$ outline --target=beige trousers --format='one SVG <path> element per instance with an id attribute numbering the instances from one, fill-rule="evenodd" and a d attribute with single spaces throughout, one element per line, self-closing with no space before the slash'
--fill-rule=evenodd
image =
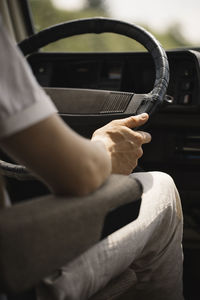
<path id="1" fill-rule="evenodd" d="M 136 220 L 110 235 L 73 261 L 61 269 L 59 276 L 46 278 L 37 290 L 39 300 L 54 300 L 99 299 L 116 299 L 121 295 L 121 299 L 144 300 L 148 299 L 157 300 L 183 300 L 182 287 L 182 264 L 183 260 L 182 249 L 182 234 L 183 222 L 181 205 L 179 195 L 172 179 L 169 175 L 159 172 L 150 172 L 148 173 L 135 173 L 129 176 L 139 179 L 143 186 L 143 194 L 139 216 Z M 124 298 L 127 290 L 129 290 L 128 298 Z"/>

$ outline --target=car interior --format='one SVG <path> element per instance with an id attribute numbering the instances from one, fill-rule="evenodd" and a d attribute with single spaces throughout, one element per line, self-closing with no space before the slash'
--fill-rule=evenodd
<path id="1" fill-rule="evenodd" d="M 105 17 L 96 17 L 73 20 L 54 25 L 38 32 L 34 31 L 33 21 L 29 1 L 23 0 L 10 1 L 4 0 L 0 2 L 0 12 L 7 26 L 30 65 L 37 80 L 51 98 L 58 108 L 59 114 L 67 124 L 80 134 L 89 138 L 96 129 L 117 118 L 122 118 L 144 112 L 148 112 L 151 116 L 145 128 L 152 136 L 151 143 L 144 145 L 144 154 L 139 161 L 139 169 L 145 172 L 155 170 L 165 172 L 171 175 L 180 193 L 184 217 L 183 247 L 184 257 L 184 272 L 183 276 L 184 294 L 186 300 L 197 300 L 200 296 L 199 286 L 200 282 L 198 271 L 200 267 L 200 180 L 200 48 L 186 47 L 165 51 L 154 36 L 140 26 Z M 83 239 L 81 234 L 77 237 L 77 241 L 69 242 L 72 246 L 66 259 L 70 261 L 74 257 L 105 236 L 123 226 L 136 218 L 139 211 L 139 202 L 134 203 L 135 216 L 129 214 L 132 199 L 116 195 L 125 193 L 125 186 L 130 185 L 128 179 L 122 182 L 117 175 L 110 179 L 110 184 L 116 192 L 106 194 L 107 185 L 103 188 L 96 202 L 91 201 L 91 196 L 87 200 L 85 206 L 77 201 L 76 205 L 80 205 L 83 214 L 79 216 L 85 225 L 85 232 L 88 232 L 88 239 L 82 244 Z M 10 196 L 16 207 L 14 211 L 0 214 L 0 225 L 4 224 L 10 215 L 13 219 L 21 208 L 22 214 L 19 227 L 14 222 L 12 241 L 18 230 L 24 224 L 23 216 L 26 212 L 26 207 L 22 204 L 34 197 L 47 197 L 37 204 L 44 208 L 49 202 L 49 207 L 41 224 L 45 228 L 49 227 L 48 219 L 53 217 L 54 205 L 46 187 L 29 173 L 24 167 L 18 165 L 2 152 L 0 155 L 2 172 L 4 174 Z M 98 35 L 104 32 L 111 32 L 126 36 L 144 45 L 145 51 L 113 52 L 52 52 L 42 51 L 43 47 L 53 42 L 72 36 L 92 33 Z M 17 266 L 13 267 L 14 262 L 10 260 L 14 249 L 7 249 L 6 268 L 12 268 L 8 273 L 9 279 L 7 283 L 12 293 L 8 295 L 8 300 L 34 299 L 33 284 L 41 274 L 45 274 L 45 269 L 50 260 L 53 260 L 53 248 L 44 268 L 36 270 L 30 274 L 31 264 L 17 271 Z M 75 207 L 64 206 L 61 202 L 57 213 L 66 213 L 71 216 Z M 134 189 L 135 199 L 139 199 L 141 195 L 140 187 L 135 183 Z M 0 238 L 6 243 L 9 230 L 6 226 L 4 235 L 1 230 Z M 35 242 L 42 243 L 43 236 L 39 234 L 34 235 Z M 88 221 L 89 207 L 93 207 L 94 212 L 93 217 Z M 27 226 L 25 235 L 33 230 L 31 221 Z M 30 239 L 25 242 L 26 250 L 31 252 Z M 75 231 L 77 224 L 75 218 L 71 217 L 69 222 L 73 223 Z M 115 216 L 108 214 L 113 208 L 118 212 Z M 29 211 L 34 210 L 32 202 L 29 207 Z M 26 279 L 21 287 L 21 277 Z M 116 210 L 123 205 L 124 209 L 120 210 Z M 91 227 L 96 228 L 95 233 Z M 55 267 L 56 263 L 50 267 Z"/>

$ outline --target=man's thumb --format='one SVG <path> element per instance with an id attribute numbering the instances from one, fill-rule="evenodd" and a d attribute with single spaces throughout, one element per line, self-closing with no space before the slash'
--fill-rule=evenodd
<path id="1" fill-rule="evenodd" d="M 138 127 L 146 123 L 149 118 L 149 115 L 146 113 L 142 113 L 142 114 L 135 116 L 133 116 L 119 120 L 123 123 L 120 124 L 123 125 L 129 128 L 133 128 Z"/>

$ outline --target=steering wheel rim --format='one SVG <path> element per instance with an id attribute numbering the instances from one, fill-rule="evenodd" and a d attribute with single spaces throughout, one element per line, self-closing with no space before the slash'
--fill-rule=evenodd
<path id="1" fill-rule="evenodd" d="M 142 94 L 142 97 L 136 97 L 137 107 L 136 113 L 147 112 L 152 113 L 159 104 L 162 103 L 166 92 L 169 81 L 169 66 L 167 56 L 163 48 L 154 36 L 143 28 L 137 25 L 113 19 L 100 17 L 95 18 L 79 19 L 55 25 L 45 29 L 31 36 L 19 43 L 19 47 L 25 56 L 29 55 L 52 42 L 73 36 L 82 34 L 91 33 L 100 34 L 106 32 L 115 33 L 129 37 L 137 41 L 141 44 L 148 50 L 152 57 L 154 62 L 156 75 L 153 89 L 147 94 Z M 29 180 L 34 177 L 27 171 L 25 167 L 0 161 L 0 166 L 4 175 L 22 180 Z"/>

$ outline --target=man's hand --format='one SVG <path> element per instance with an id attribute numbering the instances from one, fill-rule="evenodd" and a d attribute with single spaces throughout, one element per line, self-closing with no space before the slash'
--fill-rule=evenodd
<path id="1" fill-rule="evenodd" d="M 137 166 L 138 160 L 143 154 L 142 145 L 151 141 L 151 136 L 149 133 L 141 131 L 133 131 L 132 129 L 140 126 L 147 122 L 148 118 L 149 118 L 148 114 L 144 113 L 137 116 L 133 116 L 126 118 L 112 121 L 103 127 L 95 131 L 92 137 L 92 141 L 99 141 L 103 142 L 111 158 L 112 166 L 112 173 L 124 174 L 127 175 L 131 173 L 133 169 Z"/>

